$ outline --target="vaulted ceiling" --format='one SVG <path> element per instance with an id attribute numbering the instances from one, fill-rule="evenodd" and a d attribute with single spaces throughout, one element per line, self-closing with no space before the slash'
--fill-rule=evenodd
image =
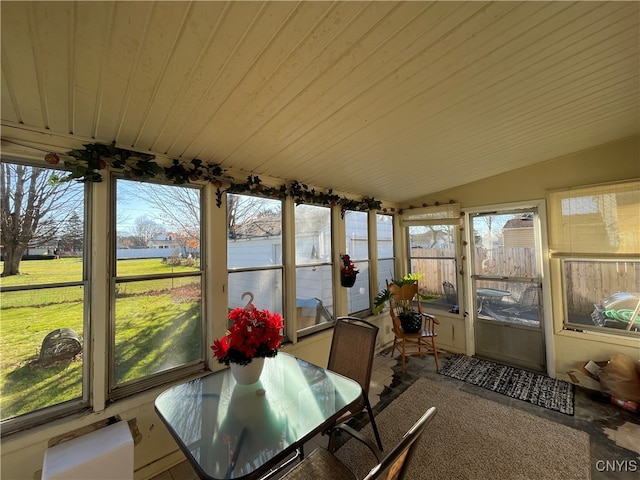
<path id="1" fill-rule="evenodd" d="M 199 158 L 235 171 L 261 175 L 284 181 L 294 180 L 342 192 L 400 202 L 634 135 L 639 133 L 640 2 L 364 2 L 360 1 L 246 2 L 50 2 L 2 1 L 2 138 L 19 142 L 41 134 L 44 143 L 64 145 L 63 138 L 83 143 L 115 141 L 121 147 L 184 160 Z"/>

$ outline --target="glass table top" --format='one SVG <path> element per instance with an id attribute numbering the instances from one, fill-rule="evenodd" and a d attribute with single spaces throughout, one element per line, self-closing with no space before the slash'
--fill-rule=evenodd
<path id="1" fill-rule="evenodd" d="M 361 398 L 362 390 L 357 382 L 280 351 L 275 358 L 265 358 L 265 366 L 259 382 L 249 386 L 236 384 L 228 368 L 170 388 L 158 396 L 154 408 L 202 478 L 222 479 L 229 478 L 258 478 L 289 457 L 305 442 L 328 427 Z"/>
<path id="2" fill-rule="evenodd" d="M 499 297 L 510 296 L 511 292 L 504 290 L 497 289 L 493 288 L 478 288 L 477 291 L 477 295 L 479 296 L 494 297 Z"/>

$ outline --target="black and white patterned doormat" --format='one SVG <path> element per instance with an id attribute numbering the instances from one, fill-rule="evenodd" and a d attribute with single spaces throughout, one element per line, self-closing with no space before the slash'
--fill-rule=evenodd
<path id="1" fill-rule="evenodd" d="M 570 415 L 574 415 L 574 384 L 520 369 L 464 355 L 455 355 L 439 370 L 440 374 L 463 381 L 493 391 L 549 409 Z"/>

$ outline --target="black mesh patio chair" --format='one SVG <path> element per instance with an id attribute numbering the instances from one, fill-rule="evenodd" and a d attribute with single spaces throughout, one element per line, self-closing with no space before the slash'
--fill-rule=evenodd
<path id="1" fill-rule="evenodd" d="M 457 293 L 455 287 L 449 281 L 444 281 L 442 284 L 444 293 L 446 298 L 447 304 L 452 305 L 457 305 L 458 303 Z"/>
<path id="2" fill-rule="evenodd" d="M 529 285 L 524 291 L 521 295 L 517 303 L 509 308 L 508 308 L 503 311 L 510 313 L 519 313 L 537 310 L 539 306 L 538 295 L 538 290 L 539 290 L 537 285 Z"/>
<path id="3" fill-rule="evenodd" d="M 398 480 L 405 478 L 408 466 L 415 452 L 415 448 L 425 429 L 436 413 L 436 407 L 431 407 L 425 413 L 409 430 L 395 447 L 384 457 L 369 440 L 361 436 L 359 432 L 345 425 L 341 427 L 355 438 L 365 444 L 375 456 L 377 463 L 362 480 L 373 480 L 377 479 Z M 347 466 L 328 450 L 319 447 L 281 478 L 285 480 L 359 480 L 350 470 Z"/>
<path id="4" fill-rule="evenodd" d="M 538 285 L 532 285 L 527 287 L 520 298 L 519 305 L 524 308 L 538 307 Z"/>

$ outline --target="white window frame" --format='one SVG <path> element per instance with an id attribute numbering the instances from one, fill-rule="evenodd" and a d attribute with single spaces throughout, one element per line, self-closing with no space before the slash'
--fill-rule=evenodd
<path id="1" fill-rule="evenodd" d="M 566 269 L 565 264 L 570 261 L 599 262 L 615 261 L 624 262 L 640 262 L 640 251 L 632 251 L 627 247 L 621 248 L 619 252 L 612 251 L 611 245 L 601 251 L 593 251 L 600 249 L 588 246 L 595 236 L 590 236 L 585 242 L 581 242 L 581 238 L 578 238 L 574 249 L 570 234 L 574 224 L 569 222 L 563 223 L 560 216 L 563 206 L 563 200 L 593 196 L 598 195 L 601 191 L 605 196 L 608 189 L 613 195 L 620 189 L 636 192 L 640 191 L 640 179 L 631 179 L 623 181 L 581 186 L 555 190 L 549 193 L 549 204 L 550 252 L 552 260 L 559 263 L 562 298 L 562 329 L 571 331 L 596 332 L 621 337 L 639 337 L 640 333 L 628 330 L 569 322 Z M 600 211 L 592 212 L 584 211 L 585 215 L 596 215 Z M 595 312 L 597 303 L 594 303 Z"/>
<path id="2" fill-rule="evenodd" d="M 465 310 L 461 306 L 463 295 L 463 283 L 459 274 L 460 268 L 460 261 L 461 241 L 459 233 L 459 229 L 462 225 L 460 203 L 445 204 L 406 210 L 400 215 L 401 226 L 405 229 L 406 235 L 406 246 L 408 267 L 408 271 L 412 273 L 412 260 L 415 258 L 423 258 L 429 260 L 444 260 L 451 259 L 454 263 L 454 267 L 456 283 L 455 285 L 458 301 L 458 315 Z M 409 227 L 414 226 L 434 226 L 437 225 L 449 225 L 454 227 L 454 256 L 450 257 L 416 257 L 412 256 L 412 252 L 409 231 Z M 451 309 L 453 306 L 445 304 L 434 303 L 428 305 L 429 307 L 445 309 Z"/>
<path id="3" fill-rule="evenodd" d="M 45 424 L 53 419 L 63 417 L 89 409 L 91 405 L 91 378 L 92 366 L 91 362 L 84 362 L 82 369 L 82 397 L 46 407 L 9 419 L 2 421 L 2 437 L 6 436 L 19 431 Z M 45 288 L 52 288 L 78 286 L 82 286 L 84 291 L 83 349 L 83 358 L 92 358 L 93 352 L 91 342 L 92 334 L 89 311 L 91 303 L 90 276 L 91 254 L 92 248 L 91 237 L 88 232 L 92 217 L 91 200 L 91 184 L 87 183 L 84 187 L 84 209 L 83 268 L 82 279 L 78 281 L 46 284 Z M 66 171 L 65 169 L 35 161 L 30 161 L 13 158 L 9 156 L 2 156 L 2 162 L 43 169 Z M 21 291 L 26 291 L 43 288 L 35 285 L 22 285 L 14 287 L 2 287 L 2 292 Z"/>
<path id="4" fill-rule="evenodd" d="M 109 254 L 110 272 L 108 285 L 109 299 L 109 323 L 106 336 L 108 356 L 108 361 L 105 367 L 107 379 L 107 387 L 106 400 L 117 400 L 184 378 L 189 375 L 204 371 L 207 361 L 207 311 L 204 299 L 207 284 L 204 266 L 206 262 L 205 234 L 206 230 L 205 219 L 205 189 L 197 185 L 175 186 L 185 188 L 195 188 L 200 190 L 200 234 L 201 266 L 198 274 L 171 273 L 162 276 L 144 275 L 133 277 L 118 277 L 116 267 L 117 257 L 116 252 L 117 248 L 116 229 L 117 215 L 116 200 L 117 180 L 124 179 L 123 174 L 113 173 L 110 178 L 109 196 L 111 208 L 110 228 L 113 233 L 107 246 Z M 199 361 L 176 366 L 167 370 L 149 375 L 120 384 L 116 384 L 115 377 L 115 304 L 116 300 L 115 287 L 123 279 L 130 281 L 150 279 L 181 278 L 186 276 L 199 276 L 201 280 L 201 355 Z M 146 180 L 140 183 L 149 183 L 164 184 L 161 182 L 155 182 Z"/>

